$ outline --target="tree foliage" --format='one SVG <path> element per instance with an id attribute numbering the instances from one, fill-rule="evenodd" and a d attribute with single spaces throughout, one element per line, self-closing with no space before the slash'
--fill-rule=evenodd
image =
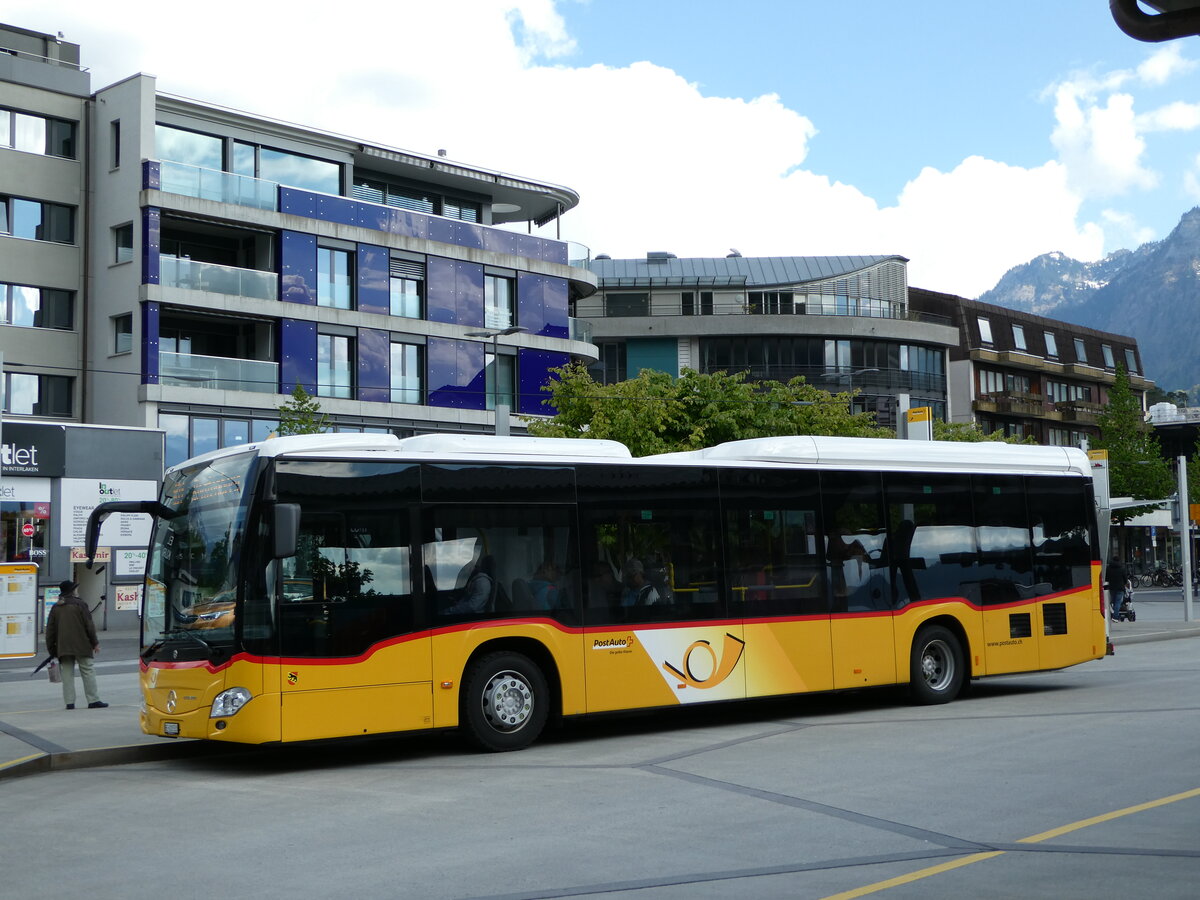
<path id="1" fill-rule="evenodd" d="M 301 385 L 297 383 L 289 400 L 279 407 L 279 425 L 276 433 L 280 436 L 323 433 L 329 428 L 326 416 L 322 413 L 319 401 L 309 395 Z"/>
<path id="2" fill-rule="evenodd" d="M 582 365 L 570 365 L 554 370 L 555 378 L 544 388 L 551 396 L 544 402 L 558 410 L 553 419 L 526 418 L 529 433 L 533 436 L 610 439 L 624 443 L 634 456 L 699 449 L 729 441 L 781 435 L 826 435 L 868 437 L 893 437 L 890 431 L 875 424 L 873 413 L 850 413 L 851 393 L 832 394 L 806 383 L 802 376 L 785 383 L 772 381 L 748 382 L 744 373 L 701 374 L 686 367 L 677 379 L 661 371 L 643 369 L 637 377 L 613 384 L 597 384 Z"/>
<path id="3" fill-rule="evenodd" d="M 1132 391 L 1128 374 L 1123 366 L 1118 366 L 1115 381 L 1108 393 L 1108 404 L 1099 417 L 1100 434 L 1092 447 L 1108 451 L 1110 486 L 1112 497 L 1131 497 L 1137 499 L 1161 500 L 1175 492 L 1175 479 L 1168 461 L 1163 457 L 1153 429 L 1145 421 L 1141 406 Z M 1113 511 L 1113 517 L 1123 523 L 1155 507 L 1146 506 Z"/>

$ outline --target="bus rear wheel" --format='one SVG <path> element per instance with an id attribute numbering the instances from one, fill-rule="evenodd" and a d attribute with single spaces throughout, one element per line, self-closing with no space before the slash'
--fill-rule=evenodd
<path id="1" fill-rule="evenodd" d="M 482 749 L 490 751 L 508 751 L 521 749 L 531 744 L 542 732 L 548 717 L 549 693 L 545 676 L 533 661 L 521 654 L 512 652 L 498 652 L 481 657 L 472 664 L 464 680 L 460 715 L 470 741 Z"/>
<path id="2" fill-rule="evenodd" d="M 910 668 L 910 695 L 915 702 L 922 704 L 937 704 L 949 702 L 960 693 L 965 678 L 965 667 L 962 649 L 958 638 L 949 630 L 940 626 L 930 626 L 919 631 L 912 646 Z"/>

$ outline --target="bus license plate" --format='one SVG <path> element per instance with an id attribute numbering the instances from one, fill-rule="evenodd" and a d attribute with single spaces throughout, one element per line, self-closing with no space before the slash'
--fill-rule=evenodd
<path id="1" fill-rule="evenodd" d="M 163 725 L 163 734 L 166 736 L 179 736 L 180 732 L 180 722 L 165 722 Z"/>

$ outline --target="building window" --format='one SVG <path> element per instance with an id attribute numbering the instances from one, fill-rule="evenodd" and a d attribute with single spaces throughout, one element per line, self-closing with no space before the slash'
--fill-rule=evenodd
<path id="1" fill-rule="evenodd" d="M 76 159 L 76 123 L 64 120 L 39 116 L 0 108 L 0 146 L 25 152 L 71 159 Z"/>
<path id="2" fill-rule="evenodd" d="M 66 376 L 17 373 L 4 372 L 5 404 L 3 410 L 4 414 L 56 417 L 70 417 L 72 413 L 72 379 Z"/>
<path id="3" fill-rule="evenodd" d="M 390 315 L 419 319 L 423 317 L 422 305 L 424 292 L 425 264 L 421 262 L 394 258 L 390 260 Z"/>
<path id="4" fill-rule="evenodd" d="M 603 384 L 612 384 L 625 380 L 626 364 L 626 344 L 622 342 L 610 342 L 596 342 L 599 353 L 597 361 L 588 366 L 589 373 L 594 381 Z"/>
<path id="5" fill-rule="evenodd" d="M 0 233 L 22 238 L 63 243 L 74 243 L 74 207 L 13 197 L 0 196 Z"/>
<path id="6" fill-rule="evenodd" d="M 1058 350 L 1055 336 L 1052 332 L 1044 332 L 1044 337 L 1047 357 L 1052 358 L 1058 358 Z"/>
<path id="7" fill-rule="evenodd" d="M 110 124 L 110 166 L 113 170 L 119 168 L 121 163 L 121 125 L 120 120 L 113 120 Z"/>
<path id="8" fill-rule="evenodd" d="M 394 184 L 378 178 L 356 177 L 351 192 L 356 199 L 382 204 L 419 213 L 439 215 L 470 222 L 480 222 L 482 218 L 482 203 L 444 196 L 427 189 Z"/>
<path id="9" fill-rule="evenodd" d="M 769 292 L 748 292 L 748 309 L 751 314 L 792 314 L 796 311 L 793 298 L 793 291 L 773 291 Z"/>
<path id="10" fill-rule="evenodd" d="M 515 314 L 515 282 L 511 277 L 484 274 L 485 328 L 508 328 L 514 324 Z"/>
<path id="11" fill-rule="evenodd" d="M 1023 326 L 1013 323 L 1012 328 L 1013 339 L 1015 348 L 1022 351 L 1027 350 L 1025 334 Z"/>
<path id="12" fill-rule="evenodd" d="M 132 351 L 133 329 L 133 317 L 131 313 L 127 313 L 112 317 L 113 329 L 113 341 L 114 353 L 126 353 Z"/>
<path id="13" fill-rule="evenodd" d="M 1075 354 L 1077 362 L 1086 365 L 1088 361 L 1085 344 L 1082 338 L 1075 338 L 1073 341 Z"/>
<path id="14" fill-rule="evenodd" d="M 1127 372 L 1130 374 L 1137 374 L 1138 372 L 1136 357 L 1132 348 L 1126 348 L 1124 351 Z"/>
<path id="15" fill-rule="evenodd" d="M 510 409 L 514 406 L 516 367 L 516 356 L 502 353 L 497 356 L 490 349 L 485 352 L 485 372 L 486 408 L 490 410 L 495 409 L 498 404 L 506 404 Z"/>
<path id="16" fill-rule="evenodd" d="M 353 264 L 351 251 L 325 247 L 318 247 L 318 282 L 317 286 L 318 305 L 328 307 L 342 309 L 352 309 Z"/>
<path id="17" fill-rule="evenodd" d="M 396 403 L 419 404 L 423 402 L 421 354 L 421 348 L 417 345 L 398 342 L 392 342 L 390 348 L 390 376 L 391 402 Z"/>
<path id="18" fill-rule="evenodd" d="M 43 289 L 29 286 L 0 283 L 0 324 L 26 327 L 71 330 L 73 323 L 73 292 L 54 289 Z"/>
<path id="19" fill-rule="evenodd" d="M 353 338 L 332 334 L 318 334 L 317 396 L 351 398 L 353 393 Z"/>
<path id="20" fill-rule="evenodd" d="M 1105 344 L 1101 345 L 1104 367 L 1111 369 L 1115 368 L 1115 363 L 1111 345 Z"/>
<path id="21" fill-rule="evenodd" d="M 699 315 L 713 315 L 713 291 L 699 291 L 699 304 L 696 303 L 697 292 L 688 291 L 681 294 L 681 314 L 686 316 Z"/>
<path id="22" fill-rule="evenodd" d="M 606 293 L 604 298 L 605 304 L 605 315 L 611 317 L 643 317 L 649 315 L 649 293 Z"/>
<path id="23" fill-rule="evenodd" d="M 985 344 L 989 344 L 993 343 L 992 331 L 991 330 L 990 320 L 984 317 L 980 316 L 977 320 L 981 342 Z"/>
<path id="24" fill-rule="evenodd" d="M 160 413 L 157 424 L 165 433 L 165 466 L 174 466 L 200 453 L 219 448 L 244 445 L 248 439 L 256 442 L 264 440 L 277 430 L 279 421 L 272 419 L 257 419 L 249 420 L 238 418 L 221 419 L 208 417 L 193 417 L 179 413 Z"/>
<path id="25" fill-rule="evenodd" d="M 133 261 L 133 224 L 126 224 L 113 228 L 114 263 L 123 263 Z"/>

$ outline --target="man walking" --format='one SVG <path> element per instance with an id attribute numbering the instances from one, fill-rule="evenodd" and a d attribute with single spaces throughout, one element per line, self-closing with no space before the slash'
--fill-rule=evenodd
<path id="1" fill-rule="evenodd" d="M 48 654 L 59 660 L 62 677 L 62 688 L 66 710 L 75 709 L 76 691 L 74 681 L 74 668 L 78 665 L 89 709 L 105 708 L 109 705 L 99 699 L 93 657 L 100 647 L 89 607 L 77 594 L 78 582 L 65 581 L 60 584 L 60 597 L 50 611 L 45 635 Z"/>

